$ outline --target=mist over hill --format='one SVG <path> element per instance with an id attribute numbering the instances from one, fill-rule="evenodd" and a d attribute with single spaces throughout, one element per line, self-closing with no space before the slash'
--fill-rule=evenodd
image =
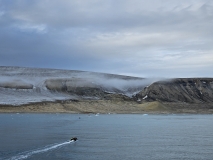
<path id="1" fill-rule="evenodd" d="M 155 80 L 119 75 L 90 72 L 70 70 L 45 69 L 35 68 L 13 67 L 0 67 L 0 95 L 1 97 L 0 104 L 6 104 L 17 105 L 29 103 L 34 102 L 53 101 L 58 100 L 67 100 L 90 99 L 103 99 L 108 97 L 112 94 L 119 94 L 130 97 L 135 94 L 139 92 L 146 86 L 151 84 Z"/>
<path id="2" fill-rule="evenodd" d="M 29 104 L 51 102 L 50 109 L 51 113 L 54 107 L 53 103 L 57 103 L 62 104 L 62 112 L 69 110 L 69 111 L 82 112 L 108 112 L 129 113 L 156 110 L 162 112 L 179 112 L 181 108 L 184 113 L 187 108 L 192 112 L 195 110 L 206 109 L 208 113 L 213 113 L 213 78 L 186 78 L 164 79 L 156 79 L 135 77 L 120 75 L 82 71 L 70 70 L 47 69 L 18 67 L 0 67 L 0 105 L 5 106 L 17 106 Z M 37 108 L 42 108 L 42 105 L 38 105 Z M 59 107 L 55 104 L 56 110 Z M 67 104 L 63 104 L 65 101 Z"/>

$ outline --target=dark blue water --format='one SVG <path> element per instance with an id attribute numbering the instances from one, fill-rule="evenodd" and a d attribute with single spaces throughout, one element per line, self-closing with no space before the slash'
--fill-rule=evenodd
<path id="1" fill-rule="evenodd" d="M 169 160 L 173 159 L 202 160 L 212 160 L 213 154 L 213 115 L 131 115 L 101 115 L 97 116 L 93 115 L 71 114 L 0 114 L 0 159 L 30 159 L 35 160 L 39 159 L 82 160 L 107 160 L 111 159 L 116 160 L 135 160 L 139 159 L 150 160 Z M 68 141 L 72 136 L 77 136 L 79 140 L 75 142 Z"/>

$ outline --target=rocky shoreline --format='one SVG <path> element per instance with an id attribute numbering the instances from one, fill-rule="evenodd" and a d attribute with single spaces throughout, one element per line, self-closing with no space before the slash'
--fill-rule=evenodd
<path id="1" fill-rule="evenodd" d="M 27 104 L 18 106 L 6 105 L 0 105 L 0 113 L 73 113 L 94 114 L 98 113 L 107 114 L 181 114 L 185 113 L 190 114 L 213 114 L 213 103 L 200 104 L 178 103 L 164 103 L 155 101 L 151 102 L 138 103 L 134 101 L 128 101 L 96 100 L 81 100 L 79 101 L 67 101 L 47 102 L 43 102 Z"/>

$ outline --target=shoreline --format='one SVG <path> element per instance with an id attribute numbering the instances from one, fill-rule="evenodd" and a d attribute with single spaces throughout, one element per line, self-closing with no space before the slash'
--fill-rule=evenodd
<path id="1" fill-rule="evenodd" d="M 0 105 L 0 113 L 57 113 L 80 114 L 94 114 L 98 113 L 103 114 L 213 114 L 213 103 L 208 103 L 196 104 L 167 102 L 167 103 L 158 102 L 158 101 L 138 103 L 134 101 L 108 100 L 84 100 L 72 101 L 67 101 L 44 102 L 31 103 L 17 106 L 7 105 Z"/>

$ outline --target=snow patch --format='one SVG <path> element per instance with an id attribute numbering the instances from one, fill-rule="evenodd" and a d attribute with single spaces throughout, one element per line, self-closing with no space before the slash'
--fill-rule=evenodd
<path id="1" fill-rule="evenodd" d="M 147 98 L 148 98 L 147 94 L 144 98 L 143 96 L 143 100 Z"/>

